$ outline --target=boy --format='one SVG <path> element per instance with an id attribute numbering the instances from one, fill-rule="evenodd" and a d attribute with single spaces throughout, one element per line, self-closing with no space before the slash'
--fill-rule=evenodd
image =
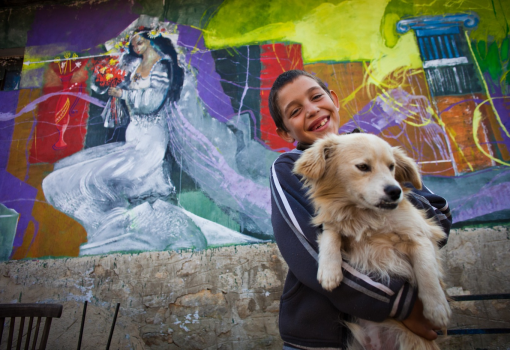
<path id="1" fill-rule="evenodd" d="M 275 238 L 281 252 L 289 267 L 280 304 L 279 326 L 285 349 L 345 349 L 348 343 L 349 332 L 342 322 L 354 317 L 376 321 L 381 321 L 389 317 L 400 320 L 414 333 L 431 340 L 436 338 L 435 327 L 423 317 L 423 307 L 417 296 L 417 291 L 404 281 L 392 279 L 387 287 L 351 268 L 343 271 L 344 278 L 340 286 L 330 292 L 324 290 L 317 280 L 317 236 L 321 229 L 310 225 L 314 210 L 298 177 L 292 173 L 294 163 L 305 149 L 318 139 L 330 133 L 338 134 L 340 123 L 338 98 L 334 91 L 329 91 L 321 80 L 304 71 L 293 70 L 281 74 L 274 83 L 269 96 L 269 108 L 276 125 L 278 135 L 287 142 L 298 142 L 297 149 L 283 154 L 276 160 L 271 169 L 272 221 Z M 442 198 L 433 194 L 425 188 L 423 191 L 413 190 L 414 194 L 411 199 L 416 206 L 427 210 L 430 217 L 436 216 L 447 234 L 452 224 L 447 202 Z"/>

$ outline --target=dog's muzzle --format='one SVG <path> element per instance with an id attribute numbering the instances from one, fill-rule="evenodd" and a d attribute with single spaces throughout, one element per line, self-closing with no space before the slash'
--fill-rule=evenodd
<path id="1" fill-rule="evenodd" d="M 402 189 L 398 186 L 393 185 L 389 185 L 384 188 L 384 193 L 385 191 L 386 198 L 382 200 L 381 201 L 377 206 L 378 208 L 391 210 L 397 208 L 401 198 L 402 193 Z"/>

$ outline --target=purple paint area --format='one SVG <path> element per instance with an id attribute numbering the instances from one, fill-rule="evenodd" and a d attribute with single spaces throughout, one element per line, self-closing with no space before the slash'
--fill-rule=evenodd
<path id="1" fill-rule="evenodd" d="M 209 114 L 213 117 L 220 121 L 225 122 L 235 114 L 229 97 L 225 94 L 221 85 L 221 78 L 215 69 L 215 62 L 210 52 L 205 46 L 201 31 L 187 26 L 179 25 L 179 35 L 178 44 L 186 49 L 186 62 L 189 62 L 197 71 L 197 88 L 198 94 Z"/>
<path id="2" fill-rule="evenodd" d="M 203 155 L 198 152 L 196 154 L 201 158 L 197 165 L 200 166 L 212 176 L 220 176 L 223 180 L 221 185 L 236 201 L 239 207 L 244 210 L 244 201 L 262 209 L 269 214 L 271 210 L 271 203 L 269 190 L 265 187 L 254 182 L 240 175 L 231 168 L 217 149 L 210 141 L 189 123 L 182 113 L 179 108 L 176 108 L 178 112 L 177 114 L 183 126 L 182 130 L 185 130 L 188 134 L 187 138 L 194 139 L 203 146 L 203 150 L 207 150 L 207 154 Z M 255 213 L 251 213 L 250 217 L 253 219 L 263 219 L 255 215 Z"/>
<path id="3" fill-rule="evenodd" d="M 486 188 L 474 195 L 457 201 L 451 202 L 451 206 L 455 209 L 453 217 L 454 219 L 454 223 L 466 221 L 477 217 L 501 211 L 510 209 L 510 202 L 508 199 L 510 196 L 510 183 L 507 182 Z"/>
<path id="4" fill-rule="evenodd" d="M 35 109 L 38 104 L 54 96 L 65 95 L 70 96 L 74 96 L 81 99 L 98 106 L 103 107 L 107 104 L 105 102 L 81 92 L 76 93 L 72 92 L 56 92 L 47 94 L 46 94 L 34 100 L 28 104 L 21 110 L 16 114 L 13 112 L 9 113 L 9 112 L 6 113 L 0 110 L 0 122 L 14 119 L 22 115 Z"/>
<path id="5" fill-rule="evenodd" d="M 412 118 L 413 122 L 420 124 L 421 122 L 415 119 L 417 116 L 427 120 L 431 117 L 429 113 L 425 111 L 424 106 L 420 106 L 417 102 L 425 103 L 426 107 L 430 103 L 424 97 L 412 95 L 399 88 L 388 91 L 387 96 L 383 98 L 379 96 L 368 104 L 350 120 L 339 128 L 340 133 L 350 132 L 356 128 L 360 128 L 365 132 L 377 135 L 381 133 L 388 128 L 401 125 L 405 119 Z"/>
<path id="6" fill-rule="evenodd" d="M 31 30 L 28 31 L 27 46 L 35 46 L 55 44 L 65 44 L 67 50 L 79 52 L 85 50 L 90 49 L 89 54 L 95 54 L 103 51 L 97 46 L 117 36 L 132 22 L 139 17 L 138 14 L 131 12 L 132 3 L 128 1 L 115 1 L 80 5 L 79 8 L 66 6 L 58 7 L 46 7 L 37 11 Z"/>
<path id="7" fill-rule="evenodd" d="M 0 122 L 0 170 L 5 170 L 7 166 L 14 127 L 14 120 L 10 120 L 5 122 Z M 14 91 L 8 91 L 0 93 L 0 112 L 15 113 L 18 102 L 19 89 Z"/>
<path id="8" fill-rule="evenodd" d="M 406 118 L 404 117 L 396 118 L 392 115 L 387 113 L 389 106 L 382 102 L 379 97 L 369 103 L 358 113 L 350 120 L 339 128 L 340 133 L 350 132 L 356 128 L 360 128 L 365 132 L 378 135 L 386 129 L 390 127 L 399 125 L 401 120 Z M 390 91 L 390 95 L 394 95 L 396 90 Z M 394 98 L 398 100 L 400 96 L 394 96 Z M 402 94 L 400 91 L 398 95 Z"/>
<path id="9" fill-rule="evenodd" d="M 484 77 L 489 84 L 489 89 L 491 93 L 492 101 L 498 113 L 502 123 L 505 129 L 510 133 L 510 98 L 502 93 L 499 81 L 494 82 L 491 77 L 489 73 L 485 73 Z M 503 139 L 501 143 L 505 144 L 508 150 L 510 150 L 510 138 L 505 134 L 504 130 L 501 130 L 501 134 Z M 488 108 L 491 108 L 490 104 L 488 101 L 486 104 Z M 500 83 L 504 85 L 504 82 Z"/>
<path id="10" fill-rule="evenodd" d="M 35 200 L 37 189 L 23 182 L 11 174 L 4 170 L 0 170 L 0 203 L 4 204 L 7 208 L 15 210 L 20 215 L 13 245 L 13 249 L 22 245 L 24 234 L 28 226 L 29 222 L 33 220 L 32 211 Z"/>

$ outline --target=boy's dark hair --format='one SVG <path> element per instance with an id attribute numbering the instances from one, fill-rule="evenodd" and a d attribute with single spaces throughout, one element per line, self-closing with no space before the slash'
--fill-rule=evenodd
<path id="1" fill-rule="evenodd" d="M 270 113 L 275 123 L 276 127 L 284 131 L 288 131 L 284 124 L 282 115 L 277 103 L 279 91 L 285 86 L 293 81 L 300 76 L 305 76 L 310 78 L 317 82 L 318 84 L 329 96 L 331 99 L 331 94 L 329 90 L 322 80 L 315 76 L 305 71 L 299 70 L 291 70 L 285 72 L 278 76 L 272 86 L 268 100 Z"/>

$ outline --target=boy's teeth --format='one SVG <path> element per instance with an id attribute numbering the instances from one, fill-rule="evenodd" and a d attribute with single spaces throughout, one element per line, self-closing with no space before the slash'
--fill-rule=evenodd
<path id="1" fill-rule="evenodd" d="M 317 129 L 323 126 L 328 121 L 326 119 L 322 119 L 324 120 L 315 128 Z"/>

